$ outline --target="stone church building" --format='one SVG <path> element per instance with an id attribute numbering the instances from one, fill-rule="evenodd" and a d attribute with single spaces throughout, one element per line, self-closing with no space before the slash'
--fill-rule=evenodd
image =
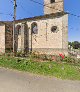
<path id="1" fill-rule="evenodd" d="M 64 12 L 64 1 L 62 0 L 44 0 L 44 15 L 42 16 L 37 16 L 29 18 L 19 19 L 21 20 L 16 20 L 16 24 L 15 27 L 16 25 L 15 36 L 15 40 L 14 38 L 16 45 L 15 43 L 16 51 L 31 52 L 29 51 L 35 52 L 35 51 L 40 53 L 43 54 L 57 54 L 62 53 L 66 55 L 68 55 L 68 14 Z M 0 42 L 0 48 L 2 48 L 3 52 L 5 52 L 7 48 L 8 49 L 12 49 L 13 47 L 13 38 L 12 34 L 13 36 L 12 26 L 12 22 L 0 22 L 0 34 L 1 42 L 0 40 L 1 44 Z"/>

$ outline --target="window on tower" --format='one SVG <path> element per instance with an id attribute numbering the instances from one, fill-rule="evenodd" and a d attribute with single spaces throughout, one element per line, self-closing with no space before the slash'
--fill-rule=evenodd
<path id="1" fill-rule="evenodd" d="M 54 3 L 55 1 L 56 0 L 51 0 L 51 3 Z"/>

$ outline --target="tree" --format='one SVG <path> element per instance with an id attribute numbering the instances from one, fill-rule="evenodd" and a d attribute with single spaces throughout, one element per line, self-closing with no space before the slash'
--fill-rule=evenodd
<path id="1" fill-rule="evenodd" d="M 72 46 L 72 42 L 68 42 L 68 45 Z"/>
<path id="2" fill-rule="evenodd" d="M 67 43 L 75 49 L 79 49 L 80 47 L 80 42 L 76 41 L 72 42 L 69 42 Z"/>
<path id="3" fill-rule="evenodd" d="M 79 49 L 80 47 L 80 43 L 78 41 L 74 41 L 73 43 L 72 41 L 72 47 L 75 49 Z"/>

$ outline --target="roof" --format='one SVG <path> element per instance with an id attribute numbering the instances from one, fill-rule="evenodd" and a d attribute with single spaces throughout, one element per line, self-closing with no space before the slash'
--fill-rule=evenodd
<path id="1" fill-rule="evenodd" d="M 59 12 L 55 13 L 49 14 L 38 16 L 27 18 L 16 20 L 16 23 L 21 23 L 19 22 L 27 21 L 32 20 L 30 21 L 34 20 L 38 20 L 39 18 L 39 20 L 44 18 L 48 18 L 55 17 L 53 18 L 58 17 L 60 17 L 66 14 L 67 14 L 69 13 L 62 12 Z"/>
<path id="2" fill-rule="evenodd" d="M 7 25 L 12 26 L 12 21 L 0 21 L 0 25 Z"/>
<path id="3" fill-rule="evenodd" d="M 55 13 L 49 14 L 38 16 L 27 18 L 16 20 L 16 23 L 18 23 L 31 20 L 31 21 L 36 20 L 40 20 L 41 19 L 55 17 L 53 18 L 58 17 L 60 17 L 66 14 L 67 14 L 69 13 L 62 12 L 59 12 Z M 13 24 L 13 21 L 0 21 L 0 24 L 4 24 L 11 25 Z"/>

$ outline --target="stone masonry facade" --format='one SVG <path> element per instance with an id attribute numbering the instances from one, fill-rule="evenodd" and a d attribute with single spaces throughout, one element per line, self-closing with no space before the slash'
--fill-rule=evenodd
<path id="1" fill-rule="evenodd" d="M 0 23 L 0 53 L 4 53 L 8 50 L 11 50 L 13 47 L 13 41 L 12 30 L 12 26 L 8 23 L 9 24 L 1 22 Z"/>
<path id="2" fill-rule="evenodd" d="M 0 24 L 0 53 L 4 53 L 5 51 L 5 25 L 1 23 Z"/>
<path id="3" fill-rule="evenodd" d="M 44 0 L 44 14 L 48 14 L 53 13 L 64 11 L 64 0 Z"/>
<path id="4" fill-rule="evenodd" d="M 21 33 L 22 34 L 18 36 L 18 50 L 25 50 L 26 47 L 30 49 L 28 50 L 32 50 L 33 52 L 36 51 L 42 54 L 42 53 L 49 54 L 57 54 L 62 53 L 66 55 L 68 54 L 68 14 L 65 14 L 61 13 L 61 15 L 54 16 L 52 15 L 47 17 L 43 17 L 43 16 L 39 18 L 36 17 L 36 18 L 29 19 L 16 21 L 18 22 L 17 25 L 21 25 L 21 29 L 23 26 L 24 28 L 26 24 L 27 26 L 27 28 L 23 29 Z M 31 34 L 31 30 L 32 32 L 31 27 L 32 23 L 36 23 L 38 28 L 38 34 Z M 53 26 L 57 26 L 57 29 L 55 33 L 53 32 L 51 32 L 52 25 Z M 27 33 L 29 35 L 27 39 L 28 39 L 28 40 L 27 44 L 24 44 L 26 40 L 26 36 L 25 38 L 26 35 L 25 34 Z M 26 29 L 26 33 L 22 33 L 25 32 Z"/>

